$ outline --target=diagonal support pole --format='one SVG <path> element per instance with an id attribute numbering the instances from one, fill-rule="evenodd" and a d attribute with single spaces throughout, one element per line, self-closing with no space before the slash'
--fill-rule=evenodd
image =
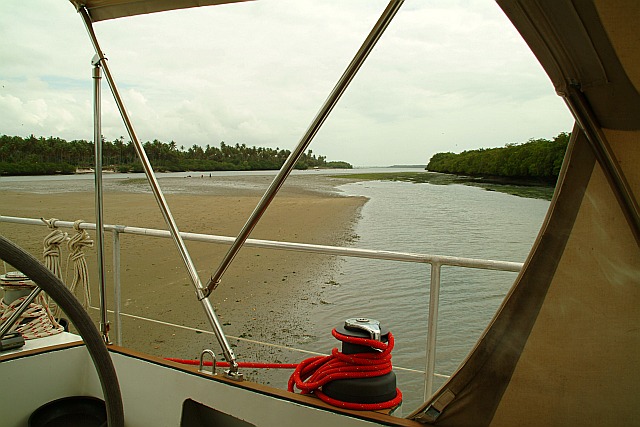
<path id="1" fill-rule="evenodd" d="M 141 162 L 147 179 L 185 266 L 216 337 L 221 347 L 226 360 L 230 363 L 230 369 L 226 374 L 229 378 L 241 380 L 242 376 L 239 372 L 236 357 L 223 331 L 212 304 L 204 294 L 204 289 L 198 275 L 195 267 L 180 233 L 164 196 L 161 190 L 151 164 L 141 143 L 138 138 L 112 76 L 104 54 L 101 49 L 94 31 L 91 19 L 86 7 L 80 7 L 78 11 L 82 18 L 102 69 L 106 80 L 110 88 L 126 129 Z"/>
<path id="2" fill-rule="evenodd" d="M 404 0 L 391 0 L 382 14 L 326 100 L 294 150 L 289 156 L 241 230 L 219 266 L 208 281 L 203 299 L 207 297 L 219 284 L 224 273 L 242 247 L 296 164 L 311 142 L 374 47 L 400 8 Z"/>

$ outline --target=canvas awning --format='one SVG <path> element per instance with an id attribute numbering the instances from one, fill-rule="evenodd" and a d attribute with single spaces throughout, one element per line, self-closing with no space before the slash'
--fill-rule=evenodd
<path id="1" fill-rule="evenodd" d="M 576 119 L 565 161 L 547 217 L 523 269 L 502 306 L 474 349 L 456 372 L 412 418 L 431 424 L 446 426 L 603 426 L 636 425 L 640 419 L 640 370 L 637 360 L 640 349 L 640 240 L 638 213 L 640 187 L 640 35 L 636 27 L 640 19 L 640 3 L 636 0 L 498 0 L 499 4 L 531 48 Z"/>
<path id="2" fill-rule="evenodd" d="M 216 5 L 239 2 L 248 0 L 70 0 L 73 5 L 77 8 L 82 7 L 86 7 L 93 22 L 131 16 L 178 9 L 182 9 L 203 6 Z"/>

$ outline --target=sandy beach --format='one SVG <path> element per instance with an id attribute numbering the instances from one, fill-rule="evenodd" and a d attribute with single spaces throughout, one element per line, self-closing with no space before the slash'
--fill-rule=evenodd
<path id="1" fill-rule="evenodd" d="M 211 298 L 226 332 L 231 336 L 295 345 L 304 341 L 305 308 L 321 300 L 322 288 L 333 279 L 335 258 L 296 252 L 243 248 L 223 278 L 222 283 Z M 123 311 L 129 314 L 206 330 L 210 328 L 173 242 L 168 239 L 122 235 L 121 239 L 122 303 Z M 354 222 L 367 199 L 358 197 L 342 197 L 333 188 L 347 181 L 320 175 L 293 176 L 272 204 L 252 234 L 252 238 L 332 245 L 339 245 L 352 240 Z M 232 236 L 237 234 L 271 180 L 270 176 L 202 177 L 189 178 L 168 178 L 159 180 L 180 231 Z M 89 180 L 59 183 L 0 182 L 0 215 L 33 218 L 56 218 L 67 221 L 82 220 L 94 223 L 94 197 Z M 123 322 L 123 344 L 155 355 L 170 357 L 195 358 L 203 347 L 219 348 L 210 334 L 159 326 L 127 316 Z M 144 180 L 106 180 L 103 222 L 110 224 L 166 229 L 158 207 Z M 41 259 L 44 239 L 48 228 L 0 223 L 0 232 Z M 201 279 L 205 283 L 226 252 L 229 246 L 188 242 L 188 247 Z M 258 350 L 244 342 L 231 339 L 239 358 L 244 356 L 286 359 L 287 355 L 273 349 Z M 106 233 L 107 295 L 109 307 L 113 307 L 111 235 Z M 92 305 L 97 305 L 99 300 L 96 282 L 96 253 L 93 247 L 86 254 L 91 276 Z M 62 269 L 66 271 L 68 249 L 63 246 Z M 97 318 L 97 312 L 91 309 L 91 314 Z"/>

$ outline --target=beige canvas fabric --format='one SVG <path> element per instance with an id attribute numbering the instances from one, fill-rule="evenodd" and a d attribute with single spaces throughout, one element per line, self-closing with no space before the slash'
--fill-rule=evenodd
<path id="1" fill-rule="evenodd" d="M 633 425 L 640 421 L 640 407 L 637 403 L 640 380 L 640 370 L 634 356 L 640 354 L 640 343 L 637 328 L 640 323 L 640 291 L 639 278 L 640 254 L 636 240 L 628 228 L 622 212 L 601 168 L 596 164 L 590 179 L 570 236 L 538 316 L 490 425 L 539 425 L 542 419 L 546 425 Z"/>
<path id="2" fill-rule="evenodd" d="M 249 0 L 133 0 L 70 0 L 76 8 L 82 6 L 86 7 L 93 22 L 124 17 L 151 13 L 171 10 L 188 8 L 211 5 L 215 5 L 245 1 Z"/>
<path id="3" fill-rule="evenodd" d="M 638 196 L 640 192 L 640 41 L 636 26 L 640 19 L 640 3 L 636 1 L 499 0 L 500 5 L 527 42 L 547 72 L 559 95 L 563 96 L 577 121 L 553 201 L 541 232 L 523 269 L 503 305 L 474 350 L 448 382 L 412 418 L 437 425 L 478 426 L 612 426 L 640 424 L 640 365 L 637 360 L 640 349 L 640 228 L 638 217 Z"/>

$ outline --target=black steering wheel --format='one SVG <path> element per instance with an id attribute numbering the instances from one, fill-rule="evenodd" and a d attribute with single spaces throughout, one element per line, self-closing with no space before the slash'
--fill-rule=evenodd
<path id="1" fill-rule="evenodd" d="M 96 368 L 102 389 L 106 407 L 108 425 L 112 427 L 124 427 L 124 413 L 120 389 L 115 369 L 103 339 L 86 311 L 75 297 L 57 277 L 34 257 L 7 239 L 0 235 L 0 258 L 19 270 L 32 280 L 56 302 L 74 324 L 83 340 Z"/>

